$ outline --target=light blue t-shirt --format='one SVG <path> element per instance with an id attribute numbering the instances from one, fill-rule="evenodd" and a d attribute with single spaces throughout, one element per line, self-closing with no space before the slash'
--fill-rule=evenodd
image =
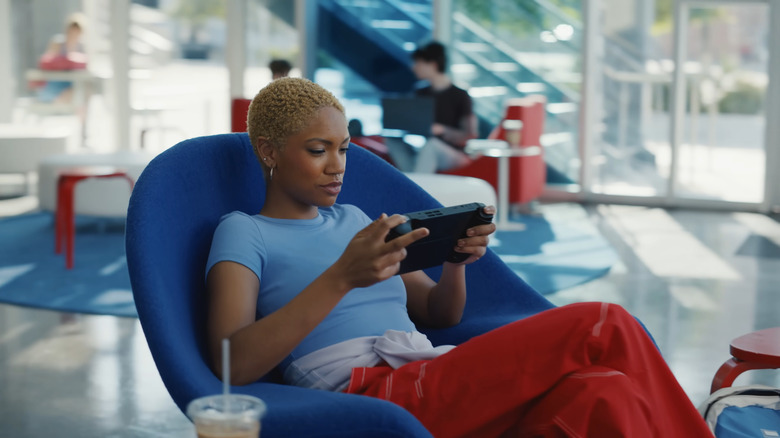
<path id="1" fill-rule="evenodd" d="M 335 262 L 341 255 L 355 234 L 372 221 L 356 206 L 337 204 L 329 208 L 320 208 L 317 218 L 299 220 L 270 218 L 259 215 L 251 216 L 241 212 L 233 212 L 222 217 L 214 235 L 206 269 L 206 274 L 219 261 L 230 261 L 240 263 L 254 272 L 260 281 L 256 313 L 258 319 L 283 307 Z M 400 276 L 396 276 L 366 288 L 357 288 L 347 293 L 331 312 L 293 351 L 281 364 L 283 370 L 294 360 L 319 349 L 350 339 L 366 336 L 380 336 L 390 329 L 409 332 L 416 330 L 406 310 L 406 291 Z"/>

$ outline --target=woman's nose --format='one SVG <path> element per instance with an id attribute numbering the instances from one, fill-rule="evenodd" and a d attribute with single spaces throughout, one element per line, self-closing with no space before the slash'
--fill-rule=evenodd
<path id="1" fill-rule="evenodd" d="M 344 173 L 346 160 L 346 156 L 339 154 L 331 154 L 326 168 L 326 172 L 330 174 L 337 174 Z"/>

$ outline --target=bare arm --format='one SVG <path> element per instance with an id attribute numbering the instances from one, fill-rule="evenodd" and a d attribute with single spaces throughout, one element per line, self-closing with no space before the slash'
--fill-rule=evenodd
<path id="1" fill-rule="evenodd" d="M 388 278 L 395 274 L 406 253 L 405 246 L 429 234 L 427 229 L 419 229 L 386 243 L 384 237 L 390 229 L 404 221 L 400 216 L 387 217 L 383 215 L 355 236 L 341 257 L 329 268 L 287 304 L 275 312 L 255 321 L 255 313 L 259 283 L 257 276 L 248 268 L 233 262 L 220 262 L 213 267 L 207 276 L 207 288 L 209 295 L 208 335 L 209 357 L 213 371 L 221 377 L 221 339 L 228 338 L 231 344 L 231 382 L 238 385 L 250 383 L 263 376 L 284 359 L 330 312 L 347 292 L 354 288 L 368 286 Z"/>
<path id="2" fill-rule="evenodd" d="M 221 339 L 228 338 L 231 344 L 231 382 L 239 385 L 252 382 L 267 373 L 294 349 L 296 345 L 322 321 L 348 290 L 348 286 L 332 269 L 325 272 L 285 306 L 269 315 L 255 322 L 255 313 L 259 281 L 251 270 L 235 262 L 220 262 L 213 267 L 209 274 L 207 284 L 209 292 L 209 348 L 212 367 L 217 375 L 221 377 Z"/>
<path id="3" fill-rule="evenodd" d="M 437 284 L 422 271 L 416 271 L 401 275 L 407 290 L 407 308 L 412 319 L 417 322 L 429 327 L 440 328 L 452 326 L 458 324 L 462 317 L 466 299 L 465 274 L 465 266 L 445 262 L 440 280 Z"/>
<path id="4" fill-rule="evenodd" d="M 407 309 L 414 320 L 430 327 L 446 327 L 458 324 L 462 317 L 467 295 L 465 273 L 465 266 L 477 260 L 486 253 L 489 237 L 495 230 L 495 225 L 491 223 L 474 227 L 468 230 L 468 236 L 459 241 L 456 251 L 471 254 L 466 260 L 457 264 L 445 262 L 439 282 L 435 283 L 422 271 L 412 272 L 402 275 L 407 291 Z M 484 209 L 487 214 L 495 214 L 495 207 L 489 206 Z"/>
<path id="5" fill-rule="evenodd" d="M 57 41 L 56 39 L 52 39 L 47 46 L 47 48 L 43 55 L 46 56 L 54 56 L 59 54 L 61 50 L 62 46 L 62 43 Z"/>
<path id="6" fill-rule="evenodd" d="M 434 124 L 432 130 L 433 134 L 442 137 L 445 141 L 462 149 L 465 148 L 467 141 L 477 137 L 478 129 L 478 122 L 476 117 L 474 114 L 470 114 L 462 118 L 459 128 L 450 127 L 442 124 Z"/>

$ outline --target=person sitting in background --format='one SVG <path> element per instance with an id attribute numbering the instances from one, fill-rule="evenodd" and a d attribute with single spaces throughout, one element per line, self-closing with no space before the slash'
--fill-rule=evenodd
<path id="1" fill-rule="evenodd" d="M 269 67 L 271 71 L 272 75 L 272 81 L 283 77 L 288 77 L 290 72 L 292 68 L 291 64 L 287 61 L 282 59 L 274 59 L 269 63 Z"/>
<path id="2" fill-rule="evenodd" d="M 87 68 L 87 58 L 81 40 L 83 33 L 83 26 L 84 18 L 82 14 L 77 13 L 70 15 L 66 23 L 65 34 L 54 35 L 46 51 L 39 60 L 39 68 L 43 70 L 78 70 Z M 71 81 L 56 80 L 45 82 L 37 91 L 37 99 L 42 102 L 69 103 L 73 101 L 73 85 Z"/>
<path id="3" fill-rule="evenodd" d="M 463 151 L 468 140 L 477 137 L 477 120 L 473 112 L 471 98 L 466 91 L 454 85 L 446 72 L 447 59 L 445 47 L 440 42 L 432 42 L 413 51 L 412 58 L 414 62 L 412 68 L 417 78 L 429 82 L 428 87 L 417 90 L 416 95 L 434 98 L 434 123 L 431 128 L 432 135 L 418 155 L 414 171 L 428 173 L 440 170 L 446 170 L 463 166 L 469 163 L 469 158 Z"/>

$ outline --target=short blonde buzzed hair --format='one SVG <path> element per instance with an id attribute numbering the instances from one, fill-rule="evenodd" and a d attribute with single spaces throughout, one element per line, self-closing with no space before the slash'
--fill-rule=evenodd
<path id="1" fill-rule="evenodd" d="M 289 77 L 275 80 L 271 82 L 257 93 L 249 106 L 247 118 L 247 131 L 259 161 L 267 171 L 259 153 L 259 137 L 266 137 L 274 147 L 281 148 L 285 145 L 288 137 L 305 129 L 317 112 L 322 108 L 331 107 L 335 108 L 344 114 L 344 108 L 334 95 L 322 87 L 306 79 Z"/>

